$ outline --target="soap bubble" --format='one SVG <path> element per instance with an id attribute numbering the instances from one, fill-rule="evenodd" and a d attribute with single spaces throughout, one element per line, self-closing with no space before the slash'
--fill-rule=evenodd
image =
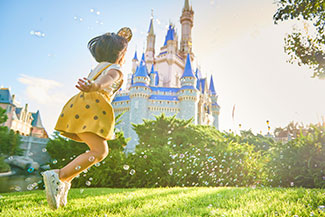
<path id="1" fill-rule="evenodd" d="M 90 12 L 93 13 L 94 11 L 94 9 L 90 9 Z"/>
<path id="2" fill-rule="evenodd" d="M 58 163 L 57 162 L 57 160 L 55 159 L 51 162 L 54 164 Z"/>
<path id="3" fill-rule="evenodd" d="M 27 186 L 27 190 L 32 190 L 33 188 L 33 186 L 34 185 L 30 184 Z"/>
<path id="4" fill-rule="evenodd" d="M 33 167 L 29 167 L 27 170 L 28 173 L 32 173 L 34 170 L 34 168 Z"/>
<path id="5" fill-rule="evenodd" d="M 214 158 L 211 156 L 208 157 L 208 162 L 212 162 Z"/>
<path id="6" fill-rule="evenodd" d="M 96 14 L 99 15 L 102 13 L 99 11 L 97 11 Z"/>
<path id="7" fill-rule="evenodd" d="M 13 160 L 13 156 L 9 156 L 8 159 L 9 160 Z"/>
<path id="8" fill-rule="evenodd" d="M 123 168 L 124 170 L 128 170 L 129 169 L 129 165 L 124 165 Z"/>
<path id="9" fill-rule="evenodd" d="M 90 162 L 92 162 L 96 159 L 95 158 L 94 156 L 90 156 L 89 159 Z"/>
<path id="10" fill-rule="evenodd" d="M 83 193 L 84 191 L 84 189 L 80 189 L 80 193 Z"/>
<path id="11" fill-rule="evenodd" d="M 171 168 L 168 170 L 168 174 L 171 175 L 173 174 L 173 168 Z"/>
<path id="12" fill-rule="evenodd" d="M 179 157 L 182 158 L 186 155 L 183 154 L 180 154 Z"/>
<path id="13" fill-rule="evenodd" d="M 17 186 L 14 187 L 15 191 L 21 191 L 21 187 L 17 185 Z"/>
<path id="14" fill-rule="evenodd" d="M 81 168 L 81 166 L 77 166 L 76 165 L 75 170 L 80 170 Z"/>
<path id="15" fill-rule="evenodd" d="M 42 152 L 46 152 L 47 150 L 48 149 L 44 148 L 43 147 Z"/>
<path id="16" fill-rule="evenodd" d="M 84 183 L 88 186 L 92 185 L 91 184 L 91 182 L 90 181 L 86 181 L 86 183 Z"/>
<path id="17" fill-rule="evenodd" d="M 131 169 L 130 172 L 131 175 L 134 175 L 135 174 L 135 170 L 133 169 Z"/>
<path id="18" fill-rule="evenodd" d="M 101 164 L 99 162 L 94 165 L 97 167 L 99 167 Z"/>

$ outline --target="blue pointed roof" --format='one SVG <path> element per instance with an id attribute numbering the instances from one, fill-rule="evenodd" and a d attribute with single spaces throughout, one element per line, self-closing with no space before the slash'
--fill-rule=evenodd
<path id="1" fill-rule="evenodd" d="M 9 104 L 13 103 L 12 98 L 10 92 L 11 91 L 7 88 L 1 88 L 0 91 L 0 103 L 4 103 Z"/>
<path id="2" fill-rule="evenodd" d="M 134 75 L 135 78 L 137 76 L 148 77 L 148 74 L 146 64 L 144 59 L 144 55 L 143 53 L 141 61 L 138 68 L 137 69 Z"/>
<path id="3" fill-rule="evenodd" d="M 133 60 L 137 60 L 138 62 L 137 52 L 136 50 L 134 55 Z"/>
<path id="4" fill-rule="evenodd" d="M 170 23 L 169 28 L 165 39 L 164 46 L 166 46 L 168 41 L 170 40 L 174 40 L 174 36 L 175 32 L 174 26 L 173 28 L 171 24 Z"/>
<path id="5" fill-rule="evenodd" d="M 201 78 L 203 79 L 200 79 L 201 88 L 201 92 L 204 93 L 205 89 L 206 78 Z"/>
<path id="6" fill-rule="evenodd" d="M 150 34 L 154 34 L 153 23 L 153 17 L 150 22 L 150 24 L 148 32 Z"/>
<path id="7" fill-rule="evenodd" d="M 211 76 L 209 90 L 209 91 L 212 95 L 216 95 L 216 93 L 215 89 L 212 74 Z"/>
<path id="8" fill-rule="evenodd" d="M 33 127 L 44 128 L 42 124 L 42 122 L 40 116 L 39 109 L 36 113 L 32 113 L 33 121 L 32 120 L 32 125 Z"/>
<path id="9" fill-rule="evenodd" d="M 155 73 L 154 69 L 154 65 L 153 63 L 151 69 L 150 73 Z"/>
<path id="10" fill-rule="evenodd" d="M 202 77 L 201 71 L 197 68 L 195 74 L 195 75 L 197 79 L 196 87 L 199 91 L 200 89 L 200 80 Z"/>
<path id="11" fill-rule="evenodd" d="M 15 113 L 19 116 L 22 110 L 22 108 L 18 108 L 18 106 L 15 110 Z"/>
<path id="12" fill-rule="evenodd" d="M 182 74 L 181 78 L 186 77 L 195 77 L 192 70 L 190 56 L 188 53 L 187 56 L 186 63 L 183 75 Z"/>
<path id="13" fill-rule="evenodd" d="M 197 79 L 196 87 L 199 91 L 200 89 L 200 79 Z"/>
<path id="14" fill-rule="evenodd" d="M 199 79 L 203 78 L 202 77 L 201 71 L 197 68 L 195 74 L 195 76 Z"/>
<path id="15" fill-rule="evenodd" d="M 155 78 L 154 84 L 157 85 L 158 85 L 159 81 L 159 76 L 157 71 L 154 71 L 154 65 L 152 64 L 151 70 L 150 74 L 155 74 L 156 75 Z"/>
<path id="16" fill-rule="evenodd" d="M 145 63 L 145 54 L 143 52 L 141 60 L 142 61 Z"/>

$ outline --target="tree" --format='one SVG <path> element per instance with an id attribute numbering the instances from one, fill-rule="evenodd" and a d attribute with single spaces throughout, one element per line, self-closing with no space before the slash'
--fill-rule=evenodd
<path id="1" fill-rule="evenodd" d="M 276 25 L 279 21 L 290 20 L 299 20 L 303 27 L 294 27 L 292 33 L 285 38 L 285 51 L 290 57 L 289 62 L 292 63 L 296 62 L 300 65 L 305 65 L 310 67 L 314 72 L 313 77 L 317 77 L 323 79 L 325 78 L 325 36 L 324 32 L 325 22 L 325 0 L 280 0 L 277 2 L 278 8 L 273 18 Z"/>
<path id="2" fill-rule="evenodd" d="M 0 124 L 5 123 L 6 122 L 8 117 L 7 118 L 6 111 L 6 110 L 0 107 Z"/>
<path id="3" fill-rule="evenodd" d="M 15 133 L 13 130 L 9 130 L 8 127 L 4 126 L 0 126 L 0 155 L 22 155 L 23 151 L 20 147 L 21 143 L 21 139 L 19 134 Z M 0 124 L 3 123 L 5 123 L 7 120 L 6 110 L 0 107 Z"/>

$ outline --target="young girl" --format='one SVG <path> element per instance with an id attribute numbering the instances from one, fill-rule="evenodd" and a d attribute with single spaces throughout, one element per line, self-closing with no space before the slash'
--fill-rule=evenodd
<path id="1" fill-rule="evenodd" d="M 124 59 L 128 43 L 132 37 L 132 33 L 129 28 L 125 27 L 116 33 L 108 33 L 91 39 L 88 44 L 88 48 L 93 56 L 99 64 L 95 68 L 88 76 L 88 78 L 79 79 L 78 83 L 76 86 L 81 92 L 70 99 L 63 108 L 55 128 L 62 135 L 73 140 L 86 143 L 90 149 L 89 151 L 80 155 L 71 162 L 61 169 L 45 171 L 43 175 L 48 204 L 52 209 L 56 209 L 60 206 L 65 206 L 67 202 L 67 195 L 71 185 L 71 180 L 83 171 L 95 164 L 103 160 L 108 155 L 109 149 L 106 140 L 112 140 L 115 123 L 114 111 L 111 104 L 117 90 L 119 90 L 123 82 L 123 75 L 119 67 L 124 63 Z"/>

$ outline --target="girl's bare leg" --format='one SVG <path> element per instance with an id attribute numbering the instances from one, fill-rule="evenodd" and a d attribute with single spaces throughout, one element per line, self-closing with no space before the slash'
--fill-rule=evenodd
<path id="1" fill-rule="evenodd" d="M 61 181 L 64 181 L 71 182 L 71 180 L 82 172 L 96 163 L 101 161 L 106 158 L 109 152 L 108 146 L 106 140 L 93 133 L 89 133 L 88 132 L 84 133 L 78 134 L 79 138 L 82 140 L 89 146 L 90 150 L 89 152 L 84 153 L 80 155 L 64 167 L 56 171 L 59 173 L 59 177 Z"/>

